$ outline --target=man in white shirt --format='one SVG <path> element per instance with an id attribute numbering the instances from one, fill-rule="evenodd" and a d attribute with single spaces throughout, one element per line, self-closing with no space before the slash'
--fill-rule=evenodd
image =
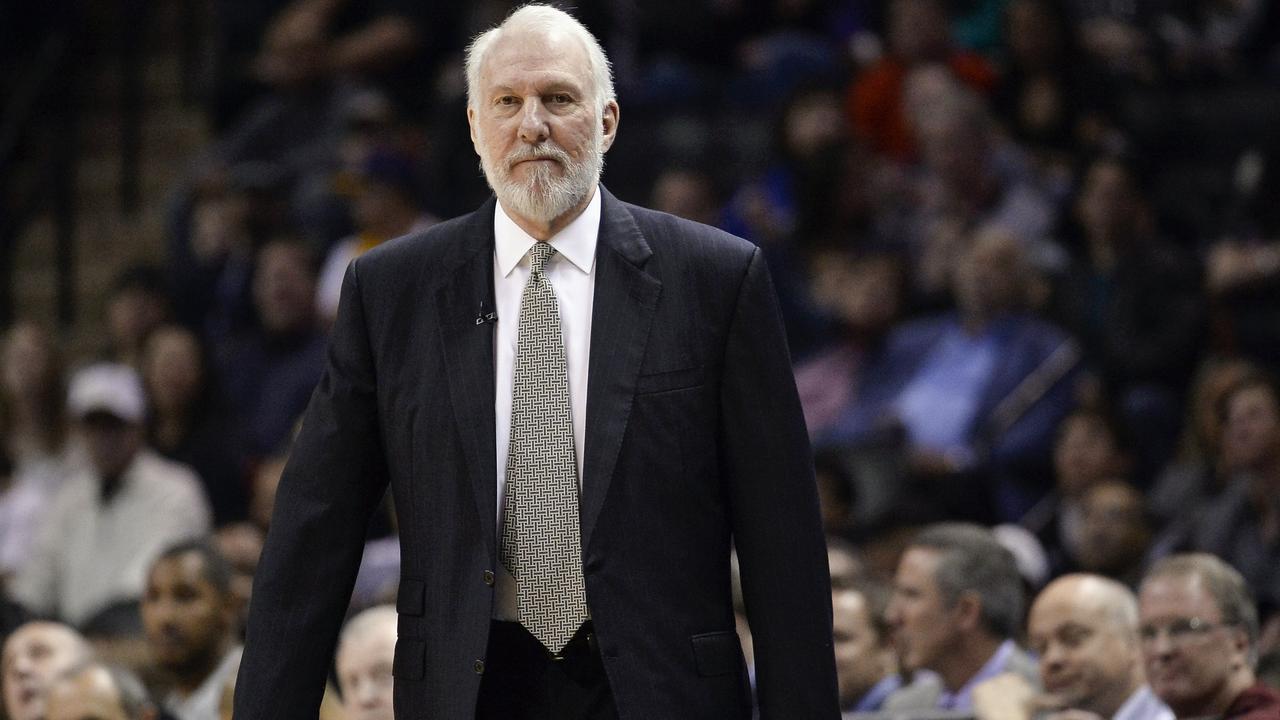
<path id="1" fill-rule="evenodd" d="M 116 602 L 139 599 L 150 562 L 162 548 L 176 541 L 209 532 L 211 513 L 198 478 L 188 467 L 163 459 L 145 446 L 146 401 L 139 374 L 128 366 L 104 363 L 85 368 L 72 379 L 67 403 L 86 447 L 90 466 L 65 480 L 41 520 L 29 559 L 11 587 L 13 598 L 37 614 L 56 616 L 75 626 L 83 625 L 99 611 Z"/>

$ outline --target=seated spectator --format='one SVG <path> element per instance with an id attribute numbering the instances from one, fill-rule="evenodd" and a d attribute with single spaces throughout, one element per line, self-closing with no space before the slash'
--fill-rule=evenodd
<path id="1" fill-rule="evenodd" d="M 1024 245 L 1028 266 L 1042 272 L 1060 270 L 1067 260 L 1064 251 L 1049 237 L 1057 221 L 1057 207 L 1019 148 L 999 135 L 995 123 L 979 97 L 944 77 L 922 71 L 911 77 L 912 107 L 923 157 L 912 190 L 905 240 L 916 261 L 912 271 L 917 293 L 925 302 L 936 301 L 945 289 L 948 274 L 960 254 L 974 241 L 968 240 L 973 233 L 991 229 L 1011 235 Z"/>
<path id="2" fill-rule="evenodd" d="M 242 649 L 236 637 L 237 623 L 235 604 L 231 589 L 231 568 L 209 540 L 192 540 L 170 546 L 161 553 L 151 567 L 141 605 L 141 614 L 153 660 L 172 682 L 172 689 L 163 701 L 164 709 L 179 720 L 217 720 L 220 695 L 227 678 L 238 668 Z"/>
<path id="3" fill-rule="evenodd" d="M 905 280 L 901 263 L 896 256 L 886 253 L 855 254 L 836 250 L 823 253 L 814 262 L 816 270 L 813 286 L 814 303 L 836 320 L 829 345 L 795 367 L 796 381 L 810 436 L 816 438 L 824 436 L 832 426 L 857 400 L 866 367 L 874 365 L 884 346 L 884 339 L 903 312 Z"/>
<path id="4" fill-rule="evenodd" d="M 335 658 L 336 672 L 346 720 L 394 720 L 392 667 L 396 642 L 398 614 L 393 606 L 381 605 L 363 611 L 348 621 L 340 636 Z"/>
<path id="5" fill-rule="evenodd" d="M 954 46 L 951 37 L 949 3 L 944 0 L 893 0 L 889 3 L 887 33 L 888 54 L 856 78 L 847 95 L 847 110 L 855 131 L 875 152 L 887 155 L 900 162 L 915 160 L 916 142 L 904 111 L 904 87 L 906 78 L 912 70 L 926 64 L 940 63 L 960 82 L 984 94 L 990 93 L 996 85 L 997 74 L 988 62 L 978 54 Z"/>
<path id="6" fill-rule="evenodd" d="M 1028 623 L 1029 644 L 1039 657 L 1039 669 L 1042 691 L 1037 691 L 1024 677 L 1008 674 L 991 679 L 974 690 L 977 720 L 1030 720 L 1039 713 L 1089 713 L 1085 716 L 1119 720 L 1173 720 L 1173 714 L 1147 687 L 1138 638 L 1138 615 L 1136 599 L 1128 588 L 1112 580 L 1094 575 L 1075 574 L 1061 577 L 1044 588 L 1031 607 Z"/>
<path id="7" fill-rule="evenodd" d="M 1190 412 L 1184 427 L 1179 456 L 1163 470 L 1147 493 L 1153 512 L 1162 523 L 1191 521 L 1195 514 L 1188 509 L 1201 507 L 1223 490 L 1226 473 L 1222 467 L 1221 448 L 1222 422 L 1219 409 L 1222 403 L 1222 396 L 1244 378 L 1259 371 L 1253 363 L 1242 359 L 1217 358 L 1207 361 L 1199 370 L 1190 390 Z"/>
<path id="8" fill-rule="evenodd" d="M 1021 623 L 1024 600 L 1022 581 L 1012 554 L 998 543 L 990 531 L 975 525 L 946 523 L 929 526 L 915 538 L 902 556 L 894 582 L 894 591 L 886 612 L 904 672 L 913 673 L 914 681 L 890 695 L 882 709 L 892 714 L 934 710 L 971 711 L 973 687 L 1004 672 L 1014 672 L 1035 681 L 1036 663 L 1017 646 L 1014 640 Z"/>
<path id="9" fill-rule="evenodd" d="M 1048 554 L 1055 575 L 1067 567 L 1067 558 L 1073 556 L 1081 540 L 1081 500 L 1094 485 L 1113 479 L 1128 477 L 1131 464 L 1120 427 L 1105 411 L 1087 407 L 1076 409 L 1059 424 L 1053 452 L 1054 490 L 1028 511 L 1018 523 L 1035 533 Z"/>
<path id="10" fill-rule="evenodd" d="M 1182 391 L 1190 377 L 1205 334 L 1205 314 L 1198 261 L 1159 235 L 1158 221 L 1140 172 L 1131 159 L 1109 154 L 1095 159 L 1087 166 L 1073 213 L 1079 232 L 1079 253 L 1064 275 L 1055 284 L 1052 315 L 1083 344 L 1086 356 L 1097 365 L 1105 393 L 1114 399 L 1123 425 L 1133 429 L 1139 482 L 1143 482 L 1170 458 L 1176 443 Z"/>
<path id="11" fill-rule="evenodd" d="M 151 332 L 170 319 L 172 312 L 166 280 L 160 268 L 151 265 L 141 264 L 128 267 L 115 280 L 106 299 L 106 313 L 107 345 L 103 350 L 103 359 L 128 365 L 141 371 L 144 346 Z"/>
<path id="12" fill-rule="evenodd" d="M 1079 524 L 1078 539 L 1066 558 L 1066 566 L 1107 577 L 1136 588 L 1148 557 L 1162 551 L 1152 548 L 1155 525 L 1145 506 L 1145 498 L 1139 490 L 1130 484 L 1119 480 L 1106 480 L 1094 485 L 1082 495 L 1079 504 Z"/>
<path id="13" fill-rule="evenodd" d="M 257 526 L 249 522 L 243 522 L 221 527 L 216 531 L 214 539 L 219 551 L 229 564 L 231 573 L 230 586 L 236 610 L 235 635 L 241 637 L 244 631 L 249 603 L 251 599 L 253 580 L 261 554 L 265 538 L 263 531 Z"/>
<path id="14" fill-rule="evenodd" d="M 9 720 L 46 720 L 46 694 L 50 684 L 68 670 L 88 660 L 92 652 L 87 642 L 73 629 L 59 623 L 44 621 L 32 621 L 21 626 L 7 638 L 0 653 L 0 684 L 2 688 L 4 716 Z"/>
<path id="15" fill-rule="evenodd" d="M 1254 672 L 1255 644 L 1259 632 L 1257 611 L 1243 576 L 1221 560 L 1209 554 L 1173 555 L 1157 563 L 1143 579 L 1139 593 L 1140 638 L 1148 680 L 1154 692 L 1180 718 L 1216 716 L 1229 720 L 1240 718 L 1259 720 L 1280 716 L 1280 693 L 1258 682 Z"/>
<path id="16" fill-rule="evenodd" d="M 971 485 L 950 484 L 967 496 L 960 500 L 983 505 L 971 512 L 995 512 L 1003 521 L 1019 518 L 1048 488 L 1036 486 L 1035 480 L 1046 476 L 1054 430 L 1074 403 L 1074 376 L 1080 357 L 1077 345 L 1061 331 L 1026 312 L 1026 256 L 1019 243 L 1005 233 L 980 234 L 955 268 L 954 285 L 958 311 L 900 326 L 890 333 L 880 362 L 867 375 L 856 403 L 835 423 L 829 441 L 858 442 L 882 430 L 886 423 L 896 422 L 905 428 L 911 463 L 917 474 L 930 479 L 980 469 L 993 476 L 991 497 L 978 497 Z"/>
<path id="17" fill-rule="evenodd" d="M 363 253 L 390 239 L 425 229 L 439 220 L 422 209 L 421 184 L 410 158 L 387 150 L 374 150 L 365 160 L 358 177 L 352 204 L 357 233 L 340 241 L 330 250 L 319 276 L 316 303 L 322 325 L 329 327 L 336 316 L 342 281 L 350 262 Z"/>
<path id="18" fill-rule="evenodd" d="M 113 602 L 141 597 L 147 569 L 154 555 L 173 541 L 209 532 L 210 513 L 198 479 L 189 468 L 160 458 L 144 444 L 146 402 L 140 378 L 133 369 L 123 365 L 101 364 L 88 367 L 73 378 L 67 404 L 86 446 L 90 466 L 67 478 L 40 521 L 29 558 L 12 585 L 13 597 L 34 612 L 57 617 L 79 625 Z"/>
<path id="19" fill-rule="evenodd" d="M 159 712 L 142 683 L 131 672 L 119 667 L 90 662 L 74 668 L 54 681 L 48 691 L 46 720 L 159 720 Z"/>
<path id="20" fill-rule="evenodd" d="M 715 185 L 709 174 L 700 168 L 677 167 L 663 170 L 654 182 L 649 206 L 656 210 L 669 213 L 680 217 L 713 226 L 718 224 L 720 208 Z"/>
<path id="21" fill-rule="evenodd" d="M 307 403 L 324 367 L 326 340 L 318 329 L 315 308 L 315 272 L 310 251 L 302 244 L 289 240 L 275 240 L 259 251 L 253 284 L 253 296 L 260 327 L 233 340 L 221 350 L 220 373 L 228 402 L 244 424 L 248 452 L 251 460 L 263 458 L 279 449 L 286 441 Z"/>
<path id="22" fill-rule="evenodd" d="M 153 331 L 145 346 L 142 371 L 150 404 L 148 420 L 148 440 L 155 450 L 169 459 L 189 465 L 200 477 L 213 511 L 215 525 L 221 525 L 247 517 L 248 498 L 246 462 L 238 429 L 222 406 L 221 394 L 211 376 L 208 356 L 198 337 L 188 329 L 175 325 L 165 325 Z"/>
<path id="23" fill-rule="evenodd" d="M 1191 549 L 1218 555 L 1239 571 L 1264 607 L 1269 610 L 1280 607 L 1280 533 L 1280 509 L 1275 501 L 1280 495 L 1280 388 L 1271 376 L 1256 374 L 1243 379 L 1225 393 L 1220 407 L 1223 422 L 1222 449 L 1223 468 L 1229 473 L 1227 488 L 1204 508 L 1191 533 Z"/>
<path id="24" fill-rule="evenodd" d="M 873 712 L 879 710 L 887 697 L 901 687 L 902 681 L 897 672 L 897 659 L 893 647 L 891 632 L 885 618 L 890 592 L 888 588 L 873 580 L 863 580 L 848 588 L 832 590 L 834 644 L 840 706 L 843 712 Z"/>
<path id="25" fill-rule="evenodd" d="M 21 322 L 9 328 L 0 341 L 0 459 L 0 476 L 4 481 L 0 486 L 0 577 L 9 578 L 20 569 L 27 557 L 40 515 L 63 480 L 79 461 L 79 455 L 69 440 L 65 408 L 66 392 L 58 349 L 51 336 L 36 324 Z"/>

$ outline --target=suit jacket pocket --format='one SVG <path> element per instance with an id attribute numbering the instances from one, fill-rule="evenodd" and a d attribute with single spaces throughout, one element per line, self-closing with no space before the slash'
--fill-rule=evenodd
<path id="1" fill-rule="evenodd" d="M 397 595 L 396 609 L 399 614 L 410 616 L 423 616 L 425 609 L 425 585 L 423 581 L 404 578 L 401 582 Z"/>
<path id="2" fill-rule="evenodd" d="M 683 369 L 644 374 L 637 376 L 636 394 L 651 394 L 697 387 L 704 383 L 704 367 L 692 367 Z"/>
<path id="3" fill-rule="evenodd" d="M 392 672 L 394 677 L 406 680 L 421 680 L 425 674 L 425 659 L 426 645 L 425 641 L 403 638 L 399 638 L 396 642 L 394 653 Z"/>
<path id="4" fill-rule="evenodd" d="M 739 638 L 734 630 L 696 634 L 691 637 L 696 666 L 699 675 L 706 677 L 737 673 L 744 663 Z"/>

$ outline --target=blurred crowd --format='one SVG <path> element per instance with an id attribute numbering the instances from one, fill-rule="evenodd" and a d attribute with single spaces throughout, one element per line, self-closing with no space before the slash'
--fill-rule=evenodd
<path id="1" fill-rule="evenodd" d="M 851 711 L 884 679 L 903 692 L 937 679 L 951 710 L 971 710 L 970 675 L 912 656 L 907 601 L 939 569 L 911 567 L 912 549 L 949 547 L 929 534 L 959 520 L 988 535 L 1016 561 L 1020 594 L 1042 592 L 1025 627 L 1020 599 L 963 646 L 1023 657 L 1008 641 L 1030 641 L 1023 679 L 988 696 L 1029 698 L 1050 684 L 1049 631 L 1037 634 L 1034 609 L 1059 594 L 1122 608 L 1107 637 L 1122 637 L 1134 693 L 1155 648 L 1249 625 L 1215 593 L 1213 611 L 1162 624 L 1138 618 L 1132 594 L 1164 576 L 1239 578 L 1255 612 L 1244 661 L 1266 658 L 1274 678 L 1280 635 L 1280 252 L 1280 146 L 1266 133 L 1280 108 L 1280 5 L 1263 0 L 657 0 L 650 3 L 582 2 L 576 11 L 613 57 L 623 121 L 603 181 L 622 198 L 726 229 L 762 247 L 776 283 L 813 448 L 832 559 L 840 671 L 872 679 L 842 699 Z M 470 36 L 502 19 L 512 3 L 315 0 L 226 0 L 215 4 L 214 57 L 203 99 L 215 140 L 190 162 L 168 202 L 166 262 L 128 266 L 105 297 L 101 347 L 90 357 L 67 357 L 60 336 L 21 317 L 0 338 L 0 556 L 4 710 L 12 720 L 54 718 L 61 686 L 101 689 L 126 717 L 214 718 L 234 673 L 252 578 L 293 430 L 321 373 L 342 275 L 351 259 L 381 243 L 473 209 L 489 195 L 467 132 L 461 52 Z M 390 676 L 399 554 L 391 500 L 376 515 L 337 656 L 329 718 L 387 718 Z M 981 709 L 992 720 L 1022 711 L 996 702 Z M 842 645 L 842 627 L 865 645 Z"/>

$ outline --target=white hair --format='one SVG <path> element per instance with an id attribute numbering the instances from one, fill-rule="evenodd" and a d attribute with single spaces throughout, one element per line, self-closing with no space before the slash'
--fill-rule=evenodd
<path id="1" fill-rule="evenodd" d="M 529 4 L 521 7 L 510 14 L 501 24 L 476 36 L 466 49 L 465 60 L 465 71 L 467 82 L 468 107 L 473 107 L 480 93 L 480 70 L 486 55 L 500 36 L 507 33 L 521 31 L 547 33 L 562 32 L 578 39 L 586 50 L 591 80 L 591 90 L 597 111 L 601 110 L 607 103 L 616 99 L 610 63 L 599 42 L 584 25 L 571 15 L 555 7 L 537 4 Z"/>

